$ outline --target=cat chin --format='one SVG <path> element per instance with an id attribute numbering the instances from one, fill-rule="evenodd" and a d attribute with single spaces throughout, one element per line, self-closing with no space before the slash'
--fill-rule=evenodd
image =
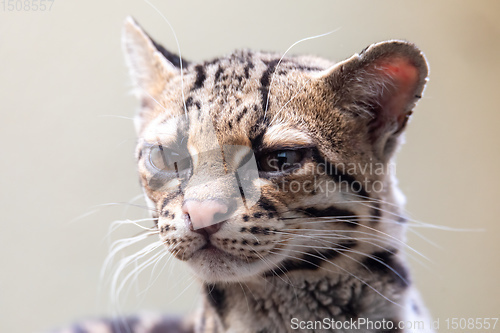
<path id="1" fill-rule="evenodd" d="M 225 282 L 243 282 L 251 280 L 264 271 L 266 266 L 264 262 L 260 261 L 250 262 L 244 261 L 221 250 L 212 251 L 200 250 L 195 252 L 187 262 L 196 275 L 202 280 L 208 283 Z"/>

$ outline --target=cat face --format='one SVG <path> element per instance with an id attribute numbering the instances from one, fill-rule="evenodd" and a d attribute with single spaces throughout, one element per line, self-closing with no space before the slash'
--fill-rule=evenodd
<path id="1" fill-rule="evenodd" d="M 169 251 L 179 259 L 188 262 L 199 277 L 208 282 L 248 280 L 256 276 L 277 275 L 305 268 L 315 269 L 324 261 L 346 268 L 356 262 L 356 257 L 380 249 L 397 248 L 403 226 L 391 160 L 411 111 L 423 90 L 427 74 L 426 62 L 419 50 L 409 42 L 393 41 L 375 44 L 345 61 L 337 64 L 315 57 L 282 57 L 278 54 L 243 51 L 202 63 L 187 63 L 158 45 L 132 20 L 128 19 L 125 24 L 123 38 L 126 57 L 141 105 L 135 121 L 138 137 L 137 155 L 140 178 L 150 207 L 154 212 L 160 237 Z"/>

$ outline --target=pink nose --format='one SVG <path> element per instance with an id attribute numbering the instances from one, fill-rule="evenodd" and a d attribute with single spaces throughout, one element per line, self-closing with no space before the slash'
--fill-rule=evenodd
<path id="1" fill-rule="evenodd" d="M 220 229 L 222 222 L 225 218 L 224 216 L 228 211 L 228 207 L 220 201 L 212 200 L 197 201 L 195 200 L 187 200 L 184 204 L 182 208 L 184 214 L 186 214 L 186 221 L 191 231 L 193 231 L 211 234 L 215 233 Z"/>

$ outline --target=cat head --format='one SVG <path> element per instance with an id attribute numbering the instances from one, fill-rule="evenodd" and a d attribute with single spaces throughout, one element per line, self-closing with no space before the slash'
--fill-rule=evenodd
<path id="1" fill-rule="evenodd" d="M 136 95 L 142 103 L 134 119 L 138 136 L 137 155 L 140 178 L 150 207 L 154 212 L 160 237 L 168 248 L 177 258 L 188 262 L 198 275 L 206 281 L 236 281 L 275 273 L 279 269 L 291 272 L 310 259 L 311 249 L 343 266 L 352 264 L 353 260 L 341 254 L 347 250 L 365 253 L 382 243 L 385 249 L 392 240 L 381 235 L 399 239 L 403 229 L 400 206 L 394 179 L 392 160 L 415 104 L 422 95 L 428 72 L 425 57 L 415 45 L 404 41 L 390 41 L 374 44 L 339 64 L 311 56 L 283 57 L 279 54 L 243 50 L 209 61 L 193 63 L 183 60 L 154 41 L 131 19 L 126 20 L 123 32 L 123 44 Z M 376 231 L 370 242 L 361 240 L 370 229 Z"/>

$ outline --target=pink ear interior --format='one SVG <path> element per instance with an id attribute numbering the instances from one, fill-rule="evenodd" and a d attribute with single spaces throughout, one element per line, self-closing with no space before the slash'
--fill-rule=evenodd
<path id="1" fill-rule="evenodd" d="M 380 103 L 383 110 L 383 118 L 389 118 L 396 119 L 399 127 L 403 126 L 411 110 L 407 109 L 415 98 L 414 93 L 418 83 L 419 77 L 418 68 L 407 59 L 399 57 L 380 60 L 373 68 L 375 74 L 388 84 L 382 89 Z"/>

